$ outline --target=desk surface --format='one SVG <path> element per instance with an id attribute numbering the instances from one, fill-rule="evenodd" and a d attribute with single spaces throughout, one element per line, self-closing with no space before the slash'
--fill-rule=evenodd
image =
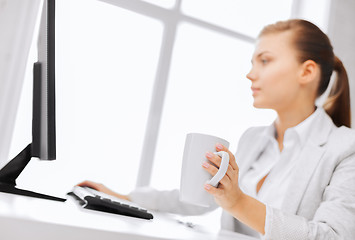
<path id="1" fill-rule="evenodd" d="M 70 197 L 65 203 L 20 196 L 3 193 L 0 193 L 0 238 L 4 240 L 10 239 L 13 240 L 20 239 L 53 240 L 62 239 L 69 240 L 74 239 L 99 240 L 123 239 L 127 240 L 140 239 L 174 239 L 179 240 L 192 239 L 215 240 L 219 239 L 224 240 L 250 240 L 255 239 L 240 234 L 227 231 L 212 231 L 207 229 L 202 226 L 196 226 L 192 228 L 178 222 L 174 216 L 153 212 L 154 216 L 154 220 L 146 220 L 123 216 L 88 210 L 80 208 Z"/>

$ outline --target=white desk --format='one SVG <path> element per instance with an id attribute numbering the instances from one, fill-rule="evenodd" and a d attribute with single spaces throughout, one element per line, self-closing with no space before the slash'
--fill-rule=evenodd
<path id="1" fill-rule="evenodd" d="M 94 211 L 80 208 L 70 197 L 65 203 L 13 195 L 4 193 L 0 193 L 0 240 L 7 240 L 28 239 L 33 240 L 60 240 L 76 240 L 80 239 L 91 240 L 101 240 L 122 239 L 126 240 L 141 239 L 169 239 L 179 240 L 192 239 L 215 240 L 219 239 L 224 240 L 252 240 L 253 238 L 235 233 L 226 231 L 214 232 L 206 229 L 202 226 L 196 226 L 192 228 L 178 222 L 173 216 L 154 212 L 154 220 L 146 220 Z"/>

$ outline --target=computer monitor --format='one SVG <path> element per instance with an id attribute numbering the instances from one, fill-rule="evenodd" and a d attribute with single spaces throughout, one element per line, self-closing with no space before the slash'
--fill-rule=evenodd
<path id="1" fill-rule="evenodd" d="M 32 157 L 37 157 L 43 160 L 54 160 L 56 157 L 56 139 L 55 116 L 55 0 L 44 0 L 43 5 L 42 14 L 38 39 L 38 62 L 34 63 L 33 73 L 33 78 L 34 82 L 33 87 L 33 97 L 32 142 Z"/>
<path id="2" fill-rule="evenodd" d="M 55 100 L 55 0 L 43 0 L 41 18 L 38 39 L 38 61 L 34 63 L 33 72 L 33 100 L 32 123 L 32 142 L 26 147 L 14 158 L 3 167 L 0 171 L 0 192 L 4 192 L 52 200 L 65 201 L 65 199 L 16 188 L 16 180 L 28 163 L 34 157 L 43 160 L 52 160 L 56 159 Z"/>

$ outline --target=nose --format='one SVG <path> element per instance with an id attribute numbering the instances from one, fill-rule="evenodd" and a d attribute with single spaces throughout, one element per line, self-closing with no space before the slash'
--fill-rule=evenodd
<path id="1" fill-rule="evenodd" d="M 255 69 L 254 71 L 252 67 L 251 69 L 247 75 L 246 76 L 248 79 L 252 81 L 256 80 L 256 78 Z"/>

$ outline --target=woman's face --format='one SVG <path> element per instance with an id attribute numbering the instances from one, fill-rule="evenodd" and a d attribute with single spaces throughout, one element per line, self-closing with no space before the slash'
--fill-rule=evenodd
<path id="1" fill-rule="evenodd" d="M 259 38 L 256 45 L 255 51 L 252 57 L 252 68 L 246 77 L 253 83 L 251 87 L 254 100 L 253 107 L 260 108 L 266 108 L 273 109 L 277 111 L 286 109 L 297 103 L 297 100 L 300 96 L 299 92 L 300 88 L 298 81 L 298 76 L 300 75 L 301 65 L 297 60 L 297 53 L 291 43 L 292 32 L 286 30 L 286 32 L 267 34 Z"/>

